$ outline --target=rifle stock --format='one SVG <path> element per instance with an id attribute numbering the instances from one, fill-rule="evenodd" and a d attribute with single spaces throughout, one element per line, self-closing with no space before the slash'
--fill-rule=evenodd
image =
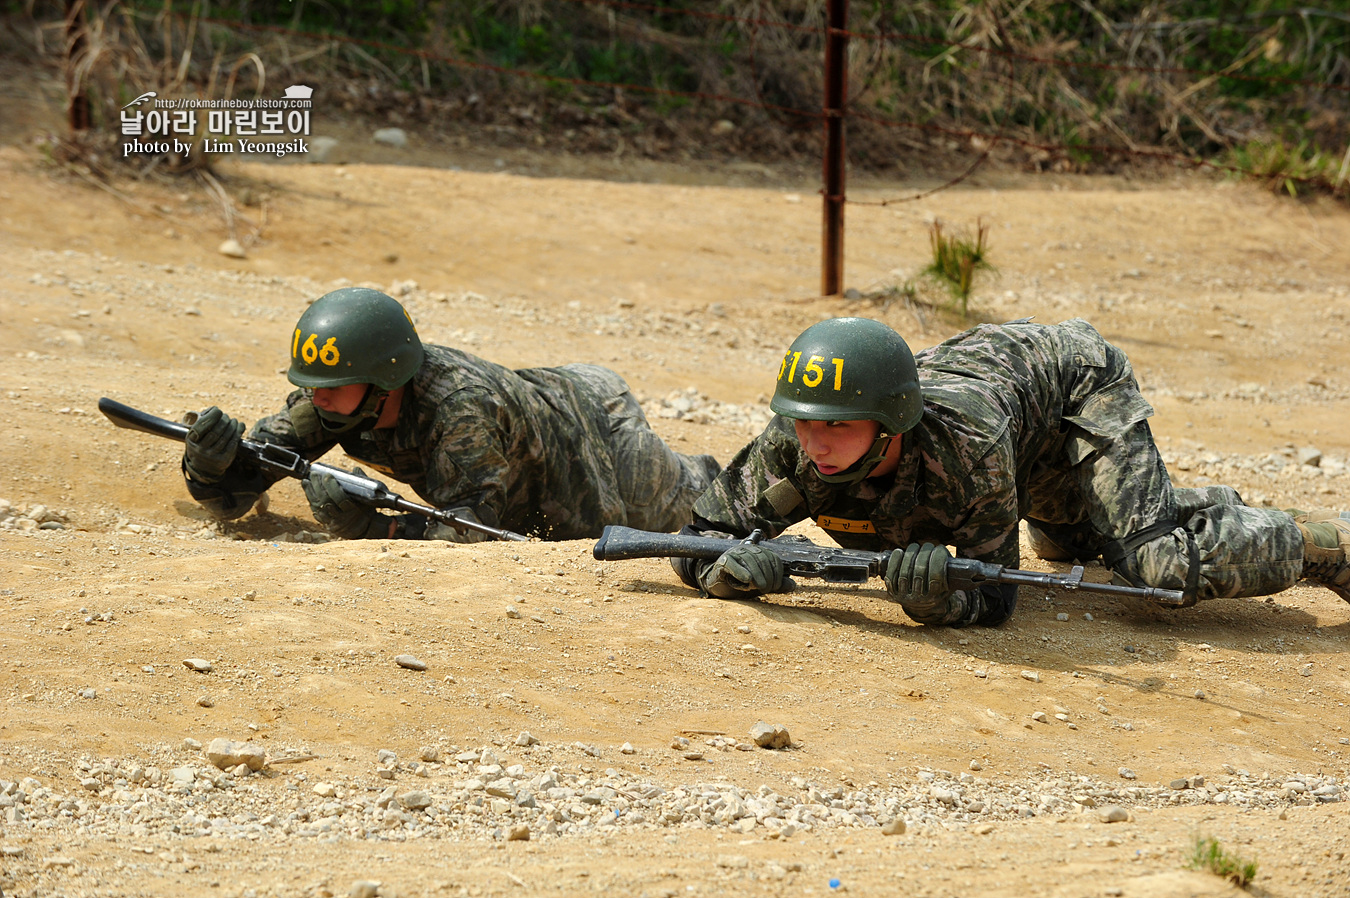
<path id="1" fill-rule="evenodd" d="M 461 518 L 449 511 L 411 502 L 390 491 L 381 481 L 318 462 L 312 462 L 284 446 L 245 439 L 240 441 L 239 454 L 255 463 L 264 470 L 286 477 L 303 480 L 313 473 L 327 474 L 337 479 L 346 492 L 365 504 L 420 515 L 445 524 L 461 531 L 472 530 L 506 541 L 528 541 L 528 536 Z M 189 431 L 187 426 L 158 417 L 103 396 L 98 403 L 98 409 L 116 426 L 185 442 Z"/>

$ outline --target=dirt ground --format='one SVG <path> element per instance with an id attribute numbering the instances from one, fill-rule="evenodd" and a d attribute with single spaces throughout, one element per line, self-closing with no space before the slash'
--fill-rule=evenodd
<path id="1" fill-rule="evenodd" d="M 913 783 L 922 771 L 963 772 L 1007 790 L 1075 774 L 1118 783 L 1122 767 L 1153 788 L 1196 775 L 1347 777 L 1350 604 L 1303 584 L 1269 600 L 1221 600 L 1154 618 L 1090 594 L 1026 592 L 1015 619 L 997 630 L 946 631 L 913 626 L 879 588 L 806 588 L 759 604 L 698 598 L 661 561 L 594 562 L 590 542 L 460 545 L 396 542 L 296 542 L 315 528 L 297 483 L 280 483 L 266 512 L 214 529 L 185 494 L 176 443 L 113 428 L 95 409 L 103 395 L 172 419 L 214 403 L 251 422 L 285 396 L 288 331 L 307 301 L 342 283 L 373 284 L 403 297 L 424 336 L 518 368 L 586 360 L 618 369 L 647 403 L 655 427 L 678 448 L 727 458 L 753 434 L 784 347 L 809 323 L 838 314 L 877 316 L 923 347 L 961 328 L 926 304 L 818 297 L 820 209 L 811 175 L 742 163 L 711 171 L 634 162 L 484 152 L 418 137 L 402 157 L 340 124 L 345 164 L 220 163 L 222 182 L 240 203 L 233 236 L 216 201 L 195 181 L 100 185 L 47 163 L 31 138 L 43 109 L 0 129 L 0 497 L 25 514 L 41 504 L 65 529 L 0 529 L 0 782 L 33 779 L 56 794 L 80 794 L 81 762 L 168 756 L 189 763 L 183 740 L 248 739 L 310 760 L 272 765 L 254 788 L 281 807 L 301 776 L 373 783 L 377 752 L 492 747 L 524 764 L 612 769 L 669 788 L 714 780 L 784 792 L 796 778 L 859 789 Z M 847 208 L 847 285 L 866 294 L 905 281 L 925 264 L 928 220 L 990 225 L 996 274 L 976 287 L 971 320 L 1087 318 L 1133 358 L 1179 485 L 1226 481 L 1253 501 L 1348 509 L 1350 210 L 1194 176 L 1149 181 L 987 174 L 917 203 Z M 355 880 L 380 881 L 380 894 L 905 894 L 943 896 L 1204 896 L 1236 893 L 1223 879 L 1184 870 L 1193 838 L 1204 834 L 1261 863 L 1253 893 L 1287 897 L 1350 895 L 1348 804 L 1291 798 L 1284 805 L 1245 808 L 1216 803 L 1132 810 L 1130 821 L 1106 825 L 1091 813 L 1049 813 L 882 833 L 876 826 L 822 826 L 784 838 L 714 826 L 646 826 L 510 842 L 473 834 L 433 840 L 251 840 L 159 835 L 129 844 L 98 828 L 0 818 L 0 887 L 6 895 L 348 895 Z M 687 761 L 672 739 L 740 738 L 762 719 L 790 730 L 792 750 L 718 751 Z M 714 416 L 665 417 L 663 399 L 690 388 Z M 849 196 L 880 201 L 917 187 L 857 178 Z M 1313 449 L 1325 460 L 1269 474 L 1257 462 Z M 248 246 L 243 260 L 216 251 L 231 235 Z M 427 662 L 419 674 L 394 664 L 402 653 Z M 514 743 L 526 729 L 553 755 Z M 209 675 L 184 669 L 184 658 L 209 659 Z"/>

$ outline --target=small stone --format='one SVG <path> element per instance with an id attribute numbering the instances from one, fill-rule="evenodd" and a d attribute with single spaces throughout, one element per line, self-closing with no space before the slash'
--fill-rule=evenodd
<path id="1" fill-rule="evenodd" d="M 881 827 L 881 832 L 885 835 L 899 835 L 905 833 L 907 827 L 904 818 L 900 817 L 896 817 L 884 823 Z"/>
<path id="2" fill-rule="evenodd" d="M 320 782 L 313 786 L 312 792 L 322 798 L 332 798 L 336 796 L 336 788 L 332 784 Z"/>
<path id="3" fill-rule="evenodd" d="M 694 761 L 698 761 L 703 760 L 704 756 L 702 752 L 694 751 L 684 752 L 682 756 L 685 760 Z"/>
<path id="4" fill-rule="evenodd" d="M 375 142 L 398 148 L 405 148 L 408 143 L 407 133 L 401 128 L 392 127 L 390 128 L 382 128 L 375 131 L 372 138 Z"/>
<path id="5" fill-rule="evenodd" d="M 1038 711 L 1031 715 L 1032 719 L 1038 722 L 1042 722 L 1043 723 L 1048 722 L 1048 717 L 1044 712 Z"/>
<path id="6" fill-rule="evenodd" d="M 1109 805 L 1101 808 L 1098 813 L 1099 818 L 1102 822 L 1107 823 L 1127 822 L 1130 818 L 1129 812 L 1124 807 L 1117 805 Z"/>
<path id="7" fill-rule="evenodd" d="M 197 751 L 202 748 L 202 744 L 198 740 L 188 737 L 183 740 L 183 746 L 185 750 L 192 751 Z"/>
<path id="8" fill-rule="evenodd" d="M 1180 791 L 1189 788 L 1189 781 L 1183 777 L 1178 779 L 1175 779 L 1169 782 L 1169 788 L 1175 791 Z"/>
<path id="9" fill-rule="evenodd" d="M 1310 677 L 1313 672 L 1313 665 L 1310 663 L 1306 663 L 1300 670 L 1300 675 L 1306 677 Z"/>
<path id="10" fill-rule="evenodd" d="M 518 610 L 514 605 L 508 605 L 505 610 L 505 617 L 512 619 L 517 619 L 521 616 Z"/>
<path id="11" fill-rule="evenodd" d="M 790 735 L 784 726 L 776 724 L 769 724 L 759 720 L 751 729 L 749 735 L 758 747 L 769 749 L 780 749 L 789 747 L 791 743 Z"/>
<path id="12" fill-rule="evenodd" d="M 265 764 L 266 751 L 264 747 L 255 743 L 233 741 L 223 738 L 216 738 L 211 741 L 206 749 L 207 758 L 218 768 L 223 770 L 243 765 L 253 772 L 261 770 Z"/>
<path id="13" fill-rule="evenodd" d="M 375 881 L 361 880 L 355 880 L 351 885 L 348 892 L 348 898 L 376 898 L 380 888 L 380 883 Z"/>
<path id="14" fill-rule="evenodd" d="M 529 841 L 531 836 L 530 827 L 525 823 L 512 825 L 509 829 L 506 836 L 506 841 Z"/>
<path id="15" fill-rule="evenodd" d="M 328 162 L 339 144 L 339 140 L 329 136 L 318 135 L 310 138 L 309 151 L 306 155 L 306 161 L 313 164 L 319 164 Z"/>
<path id="16" fill-rule="evenodd" d="M 994 828 L 992 824 L 988 823 L 982 823 L 975 826 L 972 830 L 975 834 L 982 835 L 987 835 L 993 832 Z"/>
<path id="17" fill-rule="evenodd" d="M 1069 619 L 1069 614 L 1062 612 L 1056 615 L 1056 620 L 1060 622 L 1067 622 Z"/>
<path id="18" fill-rule="evenodd" d="M 197 701 L 197 705 L 204 708 L 210 708 L 214 706 L 214 701 L 208 696 L 200 696 Z"/>
<path id="19" fill-rule="evenodd" d="M 1085 621 L 1090 622 L 1094 620 L 1093 616 L 1089 613 L 1084 613 L 1083 618 Z"/>
<path id="20" fill-rule="evenodd" d="M 983 765 L 980 761 L 976 759 L 972 759 L 969 763 L 969 769 L 973 771 L 979 771 L 983 769 Z"/>
<path id="21" fill-rule="evenodd" d="M 427 664 L 414 656 L 405 654 L 396 656 L 395 661 L 397 665 L 403 668 L 415 671 L 425 671 L 427 668 Z"/>
<path id="22" fill-rule="evenodd" d="M 434 746 L 423 746 L 419 751 L 419 759 L 424 762 L 433 763 L 440 761 L 440 749 Z"/>
<path id="23" fill-rule="evenodd" d="M 1118 774 L 1122 779 L 1131 780 L 1137 779 L 1137 774 L 1129 768 L 1125 767 L 1120 767 L 1118 770 Z"/>
<path id="24" fill-rule="evenodd" d="M 398 796 L 399 803 L 405 808 L 411 810 L 421 810 L 429 807 L 432 803 L 432 798 L 428 792 L 420 790 L 413 790 Z"/>
<path id="25" fill-rule="evenodd" d="M 621 745 L 620 752 L 625 755 L 631 755 L 636 753 L 636 749 L 630 743 L 626 742 Z"/>
<path id="26" fill-rule="evenodd" d="M 196 672 L 203 673 L 211 672 L 213 668 L 211 662 L 207 660 L 198 658 L 190 658 L 182 660 L 183 665 L 189 669 Z"/>
<path id="27" fill-rule="evenodd" d="M 222 242 L 217 249 L 219 253 L 231 258 L 241 259 L 246 258 L 246 251 L 240 242 L 233 237 Z"/>
<path id="28" fill-rule="evenodd" d="M 1023 670 L 1019 673 L 1022 678 L 1031 682 L 1037 683 L 1041 682 L 1040 676 L 1038 672 L 1029 670 Z"/>
<path id="29" fill-rule="evenodd" d="M 1201 689 L 1196 689 L 1193 694 L 1196 699 L 1201 700 L 1205 700 L 1206 696 L 1205 692 Z"/>
<path id="30" fill-rule="evenodd" d="M 522 747 L 526 747 L 538 744 L 539 740 L 527 731 L 523 731 L 515 738 L 515 745 Z"/>

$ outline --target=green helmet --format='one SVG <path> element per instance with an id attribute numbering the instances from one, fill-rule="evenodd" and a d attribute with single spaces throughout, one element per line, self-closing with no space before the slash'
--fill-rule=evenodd
<path id="1" fill-rule="evenodd" d="M 791 345 L 780 366 L 775 392 L 769 406 L 775 413 L 788 418 L 807 420 L 876 420 L 882 424 L 882 435 L 902 434 L 913 428 L 923 415 L 923 404 L 914 356 L 904 339 L 889 326 L 867 318 L 836 318 L 820 322 L 806 329 Z"/>
<path id="2" fill-rule="evenodd" d="M 350 287 L 328 293 L 314 301 L 297 322 L 291 341 L 291 362 L 287 378 L 298 387 L 328 388 L 362 383 L 373 384 L 384 391 L 392 391 L 408 382 L 421 365 L 424 351 L 411 318 L 400 303 L 382 292 L 368 288 Z"/>

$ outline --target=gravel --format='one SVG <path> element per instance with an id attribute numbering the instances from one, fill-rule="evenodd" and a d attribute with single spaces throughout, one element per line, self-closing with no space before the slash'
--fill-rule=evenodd
<path id="1" fill-rule="evenodd" d="M 1111 782 L 1069 771 L 1014 781 L 926 768 L 900 774 L 892 784 L 849 789 L 799 776 L 782 792 L 763 784 L 753 791 L 725 781 L 696 779 L 662 782 L 611 768 L 599 773 L 585 766 L 555 763 L 574 746 L 528 747 L 519 761 L 498 755 L 496 748 L 443 747 L 442 761 L 414 762 L 415 774 L 384 754 L 362 775 L 330 774 L 312 785 L 306 772 L 290 765 L 251 770 L 252 746 L 237 746 L 245 760 L 221 770 L 207 755 L 220 756 L 228 740 L 214 740 L 206 751 L 164 746 L 138 757 L 98 758 L 16 750 L 2 753 L 8 770 L 41 770 L 43 775 L 0 781 L 0 817 L 11 837 L 25 830 L 64 837 L 102 837 L 135 847 L 198 839 L 245 839 L 267 843 L 295 839 L 389 841 L 424 839 L 469 840 L 582 839 L 623 830 L 714 829 L 775 839 L 813 830 L 877 828 L 892 835 L 918 829 L 952 830 L 1031 817 L 1138 822 L 1140 813 L 1177 806 L 1230 805 L 1246 809 L 1280 809 L 1345 801 L 1347 791 L 1334 775 L 1252 773 L 1246 770 L 1194 776 L 1153 785 Z M 381 771 L 392 771 L 398 781 L 415 775 L 415 788 L 382 779 Z M 529 756 L 541 750 L 547 757 L 535 764 Z M 283 754 L 306 756 L 304 749 L 288 749 Z M 602 757 L 619 747 L 597 749 Z"/>

